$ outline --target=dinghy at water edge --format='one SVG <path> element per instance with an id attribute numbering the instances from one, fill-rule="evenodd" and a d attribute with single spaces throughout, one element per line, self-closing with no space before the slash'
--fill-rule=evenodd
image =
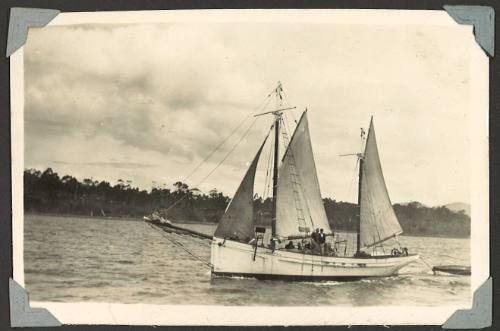
<path id="1" fill-rule="evenodd" d="M 450 265 L 442 265 L 440 266 L 434 266 L 432 269 L 433 272 L 442 272 L 451 274 L 462 275 L 471 275 L 471 268 L 470 266 Z"/>

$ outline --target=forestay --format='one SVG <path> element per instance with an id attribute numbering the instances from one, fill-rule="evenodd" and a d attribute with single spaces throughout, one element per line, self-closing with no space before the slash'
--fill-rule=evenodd
<path id="1" fill-rule="evenodd" d="M 332 232 L 329 226 L 321 195 L 313 154 L 308 125 L 307 112 L 304 112 L 297 126 L 283 158 L 279 173 L 277 195 L 276 232 L 279 237 L 300 236 L 306 236 L 316 228 L 323 228 L 326 234 L 331 234 Z"/>
<path id="2" fill-rule="evenodd" d="M 216 229 L 214 236 L 221 238 L 230 238 L 244 242 L 247 242 L 254 237 L 254 220 L 253 207 L 254 185 L 256 169 L 260 155 L 267 138 L 267 136 L 254 158 L 234 196 L 227 208 Z"/>
<path id="3" fill-rule="evenodd" d="M 367 248 L 402 233 L 402 229 L 393 210 L 384 179 L 378 152 L 375 133 L 372 118 L 370 125 L 362 165 L 361 187 L 360 198 L 360 234 L 361 248 Z"/>

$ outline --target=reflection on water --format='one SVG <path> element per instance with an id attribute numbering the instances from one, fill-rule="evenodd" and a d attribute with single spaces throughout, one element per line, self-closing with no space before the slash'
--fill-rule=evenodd
<path id="1" fill-rule="evenodd" d="M 183 244 L 197 255 L 209 260 L 210 256 L 209 241 L 160 232 L 155 230 L 145 223 L 134 221 L 27 215 L 25 219 L 25 281 L 31 300 L 68 302 L 85 301 L 99 301 L 129 303 L 174 304 L 263 305 L 327 305 L 350 306 L 393 305 L 418 305 L 422 306 L 452 304 L 470 300 L 470 278 L 466 276 L 444 275 L 431 275 L 423 264 L 413 263 L 401 270 L 399 276 L 365 279 L 349 282 L 299 282 L 265 281 L 250 279 L 237 279 L 211 278 L 209 268 L 167 239 L 171 238 Z M 412 252 L 418 252 L 431 264 L 469 264 L 469 239 L 458 239 L 402 236 L 400 240 Z M 198 224 L 187 224 L 191 229 L 211 234 L 214 230 L 214 225 Z"/>

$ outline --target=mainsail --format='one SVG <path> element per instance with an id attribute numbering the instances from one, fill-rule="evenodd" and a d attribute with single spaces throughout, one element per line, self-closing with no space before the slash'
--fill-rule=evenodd
<path id="1" fill-rule="evenodd" d="M 361 176 L 360 205 L 360 247 L 365 248 L 370 247 L 402 233 L 402 229 L 398 221 L 392 206 L 385 183 L 383 175 L 377 147 L 376 138 L 372 119 L 371 121 L 362 162 Z"/>
<path id="2" fill-rule="evenodd" d="M 255 175 L 258 162 L 260 155 L 267 138 L 266 137 L 254 158 L 234 196 L 227 208 L 216 229 L 214 236 L 221 238 L 232 238 L 247 242 L 254 237 L 254 220 L 253 207 L 254 185 Z"/>
<path id="3" fill-rule="evenodd" d="M 307 112 L 304 112 L 298 123 L 284 156 L 282 164 L 279 170 L 277 197 L 276 226 L 276 232 L 279 237 L 301 236 L 305 236 L 316 228 L 323 228 L 326 234 L 332 233 L 328 222 L 321 195 L 313 154 L 308 125 Z"/>

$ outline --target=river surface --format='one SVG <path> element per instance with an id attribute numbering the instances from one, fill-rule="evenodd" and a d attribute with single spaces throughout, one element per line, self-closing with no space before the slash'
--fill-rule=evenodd
<path id="1" fill-rule="evenodd" d="M 432 306 L 470 302 L 470 277 L 454 275 L 433 275 L 423 263 L 414 263 L 400 270 L 399 276 L 365 279 L 348 282 L 327 281 L 323 282 L 301 282 L 263 281 L 252 279 L 212 279 L 209 267 L 202 261 L 210 259 L 209 241 L 158 231 L 142 221 L 25 215 L 24 251 L 25 285 L 32 301 L 142 303 L 159 304 L 254 305 L 325 305 L 350 306 L 401 305 Z M 420 253 L 430 265 L 456 264 L 470 265 L 470 239 L 463 239 L 401 236 L 399 241 L 413 253 Z M 204 224 L 184 224 L 183 226 L 209 234 L 214 232 L 216 226 Z M 174 242 L 180 243 L 201 259 L 196 259 Z"/>

